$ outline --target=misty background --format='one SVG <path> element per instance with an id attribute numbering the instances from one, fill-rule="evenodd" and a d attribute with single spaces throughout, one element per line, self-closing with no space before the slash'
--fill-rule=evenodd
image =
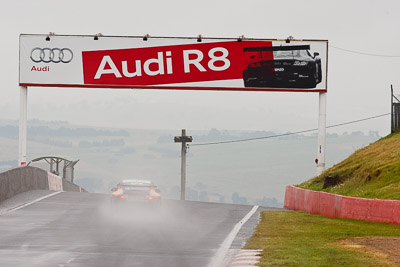
<path id="1" fill-rule="evenodd" d="M 186 196 L 187 200 L 243 204 L 254 204 L 273 207 L 283 207 L 285 187 L 290 184 L 300 183 L 316 175 L 315 152 L 317 137 L 315 131 L 307 134 L 296 134 L 237 143 L 215 144 L 219 142 L 275 136 L 288 133 L 268 131 L 241 131 L 223 130 L 214 128 L 207 131 L 188 131 L 187 134 L 193 136 L 193 141 L 190 145 L 187 156 L 187 181 Z M 123 179 L 150 179 L 161 188 L 163 198 L 180 199 L 180 163 L 181 143 L 174 143 L 174 136 L 180 135 L 181 131 L 163 130 L 150 130 L 84 127 L 70 124 L 64 121 L 48 121 L 30 120 L 28 124 L 28 150 L 31 158 L 54 155 L 67 158 L 69 160 L 80 160 L 75 166 L 75 183 L 93 193 L 110 193 L 110 189 Z M 380 138 L 377 131 L 371 131 L 367 134 L 359 131 L 339 134 L 327 134 L 327 150 L 329 154 L 326 167 L 330 167 L 355 151 Z M 18 162 L 10 157 L 18 142 L 18 121 L 0 121 L 0 143 L 3 153 L 0 158 L 0 171 L 17 166 Z M 30 165 L 49 170 L 48 163 L 41 161 Z"/>
<path id="2" fill-rule="evenodd" d="M 19 49 L 18 40 L 20 33 L 33 33 L 126 35 L 175 36 L 237 37 L 286 39 L 289 35 L 297 39 L 329 39 L 328 65 L 327 126 L 383 114 L 390 113 L 390 85 L 400 92 L 399 72 L 400 56 L 400 2 L 394 0 L 372 1 L 317 0 L 257 1 L 185 1 L 181 0 L 159 1 L 81 1 L 73 0 L 63 3 L 47 0 L 1 0 L 0 14 L 2 59 L 0 66 L 0 159 L 2 166 L 11 166 L 18 158 L 18 133 L 16 129 L 19 112 L 18 62 Z M 174 197 L 180 181 L 180 146 L 167 140 L 184 129 L 194 137 L 194 142 L 233 139 L 260 134 L 293 132 L 318 128 L 318 93 L 239 92 L 107 89 L 59 88 L 29 87 L 28 92 L 28 161 L 36 157 L 48 155 L 64 156 L 70 159 L 81 159 L 76 166 L 76 181 L 94 192 L 107 192 L 109 186 L 121 178 L 149 178 L 163 186 L 165 195 Z M 317 153 L 316 137 L 311 134 L 253 142 L 190 148 L 188 158 L 188 194 L 199 199 L 207 194 L 214 200 L 223 197 L 225 202 L 244 201 L 243 196 L 249 203 L 266 198 L 283 202 L 284 186 L 309 179 L 316 173 L 314 159 Z M 372 120 L 328 129 L 326 156 L 328 167 L 342 160 L 357 149 L 390 133 L 390 115 Z M 93 129 L 92 134 L 69 129 Z"/>

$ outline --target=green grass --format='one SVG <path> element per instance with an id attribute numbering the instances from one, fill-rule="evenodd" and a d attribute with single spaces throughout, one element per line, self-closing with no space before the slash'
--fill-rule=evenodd
<path id="1" fill-rule="evenodd" d="M 312 215 L 302 212 L 276 211 L 267 211 L 261 213 L 261 221 L 252 237 L 250 238 L 245 246 L 246 249 L 263 249 L 260 266 L 305 266 L 309 267 L 318 266 L 344 266 L 349 267 L 358 266 L 362 267 L 375 266 L 394 266 L 385 259 L 374 254 L 350 249 L 343 246 L 339 241 L 352 237 L 375 236 L 400 236 L 400 226 L 387 224 L 367 222 L 343 219 L 332 219 L 316 215 Z"/>
<path id="2" fill-rule="evenodd" d="M 323 173 L 319 176 L 305 182 L 298 186 L 302 188 L 320 191 L 324 191 L 337 194 L 351 196 L 368 198 L 391 199 L 400 200 L 400 133 L 394 133 L 372 144 L 357 151 L 345 160 L 334 166 Z M 341 182 L 337 185 L 323 189 L 324 179 L 328 175 L 334 177 Z"/>

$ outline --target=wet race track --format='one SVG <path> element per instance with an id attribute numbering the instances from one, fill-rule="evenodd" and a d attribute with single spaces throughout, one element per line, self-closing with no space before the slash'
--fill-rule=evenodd
<path id="1" fill-rule="evenodd" d="M 37 201 L 32 204 L 2 213 L 0 217 L 0 266 L 147 266 L 210 266 L 220 252 L 221 244 L 227 239 L 235 225 L 239 222 L 252 210 L 253 206 L 209 203 L 171 200 L 163 200 L 160 207 L 144 208 L 125 206 L 117 209 L 111 205 L 109 196 L 101 194 L 62 192 Z M 248 238 L 251 233 L 251 229 L 246 231 L 244 226 L 241 232 L 242 238 Z M 243 241 L 234 241 L 232 245 L 241 246 Z M 257 211 L 253 216 L 253 222 L 258 215 Z"/>

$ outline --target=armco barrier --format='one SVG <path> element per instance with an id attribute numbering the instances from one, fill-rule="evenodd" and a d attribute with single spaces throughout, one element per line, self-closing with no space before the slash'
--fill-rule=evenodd
<path id="1" fill-rule="evenodd" d="M 368 217 L 371 201 L 370 199 L 366 199 L 353 197 L 342 196 L 342 205 L 340 215 L 341 218 L 346 218 L 360 220 L 368 220 Z"/>
<path id="2" fill-rule="evenodd" d="M 305 190 L 299 188 L 299 190 L 295 190 L 295 198 L 296 200 L 294 204 L 295 204 L 295 209 L 298 210 L 304 210 L 304 204 Z"/>
<path id="3" fill-rule="evenodd" d="M 62 179 L 62 183 L 63 191 L 67 191 L 80 192 L 87 192 L 86 190 L 79 186 L 75 184 L 64 179 Z"/>
<path id="4" fill-rule="evenodd" d="M 328 193 L 322 192 L 320 192 L 320 197 L 319 195 L 320 200 L 320 204 L 319 213 L 320 214 L 327 217 L 337 217 L 335 216 L 339 213 L 338 208 L 336 204 L 336 195 Z M 338 200 L 340 206 L 340 199 L 339 201 Z"/>
<path id="5" fill-rule="evenodd" d="M 368 217 L 369 220 L 374 221 L 391 223 L 393 222 L 394 208 L 396 201 L 390 200 L 371 200 L 371 209 L 369 210 Z"/>
<path id="6" fill-rule="evenodd" d="M 285 194 L 284 207 L 288 209 L 293 209 L 294 207 L 294 193 L 293 195 L 294 187 L 292 186 L 287 186 L 285 192 Z"/>
<path id="7" fill-rule="evenodd" d="M 284 207 L 293 210 L 304 211 L 311 214 L 316 214 L 331 217 L 352 219 L 368 221 L 389 223 L 396 224 L 400 224 L 400 201 L 396 200 L 391 200 L 369 199 L 343 196 L 329 193 L 303 189 L 293 186 L 286 186 Z"/>
<path id="8" fill-rule="evenodd" d="M 63 191 L 62 177 L 56 175 L 49 172 L 48 173 L 48 178 L 49 190 L 58 191 Z"/>
<path id="9" fill-rule="evenodd" d="M 38 168 L 32 167 L 22 167 L 13 169 L 0 173 L 0 201 L 2 201 L 20 193 L 30 190 L 43 189 L 48 191 L 49 187 L 47 172 Z"/>
<path id="10" fill-rule="evenodd" d="M 305 190 L 307 191 L 306 207 L 305 211 L 312 214 L 318 214 L 320 210 L 320 196 L 319 192 L 309 190 Z"/>
<path id="11" fill-rule="evenodd" d="M 74 184 L 69 182 L 62 178 L 39 168 L 28 166 L 24 167 L 21 167 L 2 172 L 0 174 L 0 202 L 5 200 L 13 196 L 29 190 L 48 190 L 86 192 L 85 190 Z"/>
<path id="12" fill-rule="evenodd" d="M 396 201 L 395 205 L 394 203 L 393 215 L 394 213 L 392 223 L 395 224 L 400 224 L 400 202 Z"/>

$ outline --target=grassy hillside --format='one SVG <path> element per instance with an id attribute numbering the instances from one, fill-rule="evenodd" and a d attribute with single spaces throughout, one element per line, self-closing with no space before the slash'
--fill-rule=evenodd
<path id="1" fill-rule="evenodd" d="M 372 144 L 357 151 L 345 160 L 327 170 L 319 176 L 303 183 L 298 186 L 302 188 L 320 191 L 324 191 L 342 195 L 369 198 L 392 199 L 400 200 L 400 133 L 396 133 L 383 138 Z M 327 176 L 330 176 L 330 185 L 324 185 Z"/>

